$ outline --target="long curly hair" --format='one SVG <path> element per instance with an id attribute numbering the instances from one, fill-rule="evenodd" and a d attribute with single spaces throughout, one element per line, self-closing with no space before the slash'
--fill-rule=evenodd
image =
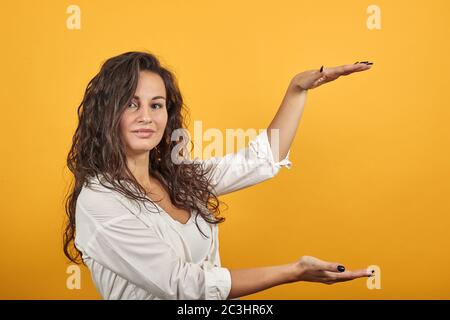
<path id="1" fill-rule="evenodd" d="M 168 119 L 163 137 L 157 147 L 150 150 L 149 172 L 166 188 L 172 202 L 177 208 L 197 212 L 209 223 L 216 224 L 224 222 L 225 218 L 219 216 L 221 202 L 211 190 L 211 185 L 207 175 L 212 168 L 206 168 L 196 161 L 177 163 L 171 160 L 171 150 L 180 143 L 186 143 L 186 141 L 171 141 L 173 131 L 182 128 L 187 128 L 183 112 L 187 114 L 187 109 L 185 105 L 174 74 L 162 66 L 156 56 L 147 52 L 127 52 L 111 58 L 104 62 L 99 72 L 90 80 L 78 109 L 78 125 L 72 140 L 72 145 L 67 157 L 67 166 L 74 176 L 65 199 L 66 218 L 63 236 L 63 250 L 67 258 L 76 264 L 83 263 L 81 252 L 74 246 L 75 234 L 75 214 L 77 198 L 83 186 L 90 178 L 102 176 L 110 185 L 104 184 L 99 180 L 102 185 L 123 195 L 139 204 L 149 202 L 156 208 L 155 204 L 146 195 L 146 191 L 137 181 L 127 166 L 124 144 L 120 136 L 120 120 L 122 113 L 133 98 L 138 82 L 140 71 L 151 71 L 162 77 L 166 90 Z M 202 232 L 196 220 L 197 228 Z"/>

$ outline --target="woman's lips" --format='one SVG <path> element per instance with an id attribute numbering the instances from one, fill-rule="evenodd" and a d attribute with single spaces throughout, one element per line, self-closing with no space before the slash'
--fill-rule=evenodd
<path id="1" fill-rule="evenodd" d="M 150 130 L 138 130 L 136 131 L 132 131 L 137 137 L 142 138 L 147 138 L 151 137 L 154 133 L 156 131 Z"/>

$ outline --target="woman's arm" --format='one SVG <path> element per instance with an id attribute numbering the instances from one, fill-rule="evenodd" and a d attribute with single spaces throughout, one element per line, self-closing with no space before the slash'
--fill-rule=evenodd
<path id="1" fill-rule="evenodd" d="M 299 281 L 318 282 L 326 284 L 332 284 L 352 280 L 358 278 L 371 276 L 372 272 L 366 269 L 362 269 L 355 271 L 345 271 L 345 267 L 338 263 L 326 262 L 311 256 L 303 256 L 297 262 L 283 265 L 263 267 L 248 269 L 229 269 L 231 276 L 231 289 L 227 299 L 232 299 L 255 293 L 275 286 Z"/>
<path id="2" fill-rule="evenodd" d="M 289 85 L 280 107 L 277 112 L 274 118 L 267 129 L 267 133 L 275 161 L 285 158 L 289 150 L 293 140 L 304 109 L 305 101 L 306 103 L 307 90 L 300 90 L 295 87 L 292 81 Z M 278 129 L 278 139 L 276 136 L 272 139 L 272 133 L 276 133 L 271 129 Z M 278 140 L 278 151 L 275 144 L 277 140 Z"/>
<path id="3" fill-rule="evenodd" d="M 325 83 L 335 80 L 341 76 L 370 69 L 372 63 L 365 62 L 359 63 L 352 64 L 318 70 L 310 70 L 297 74 L 291 81 L 280 106 L 274 118 L 269 125 L 267 133 L 275 161 L 285 158 L 290 148 L 303 112 L 308 90 L 315 88 Z M 274 138 L 271 137 L 274 133 Z"/>
<path id="4" fill-rule="evenodd" d="M 200 160 L 204 168 L 208 170 L 207 176 L 213 188 L 213 192 L 218 196 L 246 188 L 262 182 L 275 176 L 282 167 L 291 168 L 292 164 L 288 158 L 278 161 L 274 161 L 270 144 L 269 143 L 266 129 L 261 132 L 256 138 L 250 141 L 248 146 L 239 150 L 237 153 L 229 153 L 224 156 L 218 157 L 214 157 L 204 160 Z"/>
<path id="5" fill-rule="evenodd" d="M 231 289 L 227 299 L 232 299 L 244 296 L 268 289 L 269 288 L 291 282 L 295 272 L 293 264 L 282 265 L 244 269 L 229 269 L 231 276 Z"/>

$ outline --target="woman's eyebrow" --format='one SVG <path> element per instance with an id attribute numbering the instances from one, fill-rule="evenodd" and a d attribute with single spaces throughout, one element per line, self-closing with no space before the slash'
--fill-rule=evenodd
<path id="1" fill-rule="evenodd" d="M 156 96 L 152 98 L 152 100 L 161 99 L 167 100 L 166 99 L 166 98 L 162 96 Z M 138 96 L 134 96 L 133 98 L 139 100 L 140 100 Z"/>

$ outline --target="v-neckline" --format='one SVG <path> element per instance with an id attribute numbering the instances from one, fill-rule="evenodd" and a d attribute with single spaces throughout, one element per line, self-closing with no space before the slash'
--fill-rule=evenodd
<path id="1" fill-rule="evenodd" d="M 160 206 L 159 206 L 157 202 L 151 199 L 147 196 L 146 196 L 149 200 L 159 208 L 163 213 L 165 215 L 172 221 L 183 226 L 185 226 L 189 225 L 192 221 L 194 215 L 193 215 L 192 211 L 193 210 L 189 211 L 190 216 L 186 223 L 183 223 L 175 219 L 169 214 Z"/>

